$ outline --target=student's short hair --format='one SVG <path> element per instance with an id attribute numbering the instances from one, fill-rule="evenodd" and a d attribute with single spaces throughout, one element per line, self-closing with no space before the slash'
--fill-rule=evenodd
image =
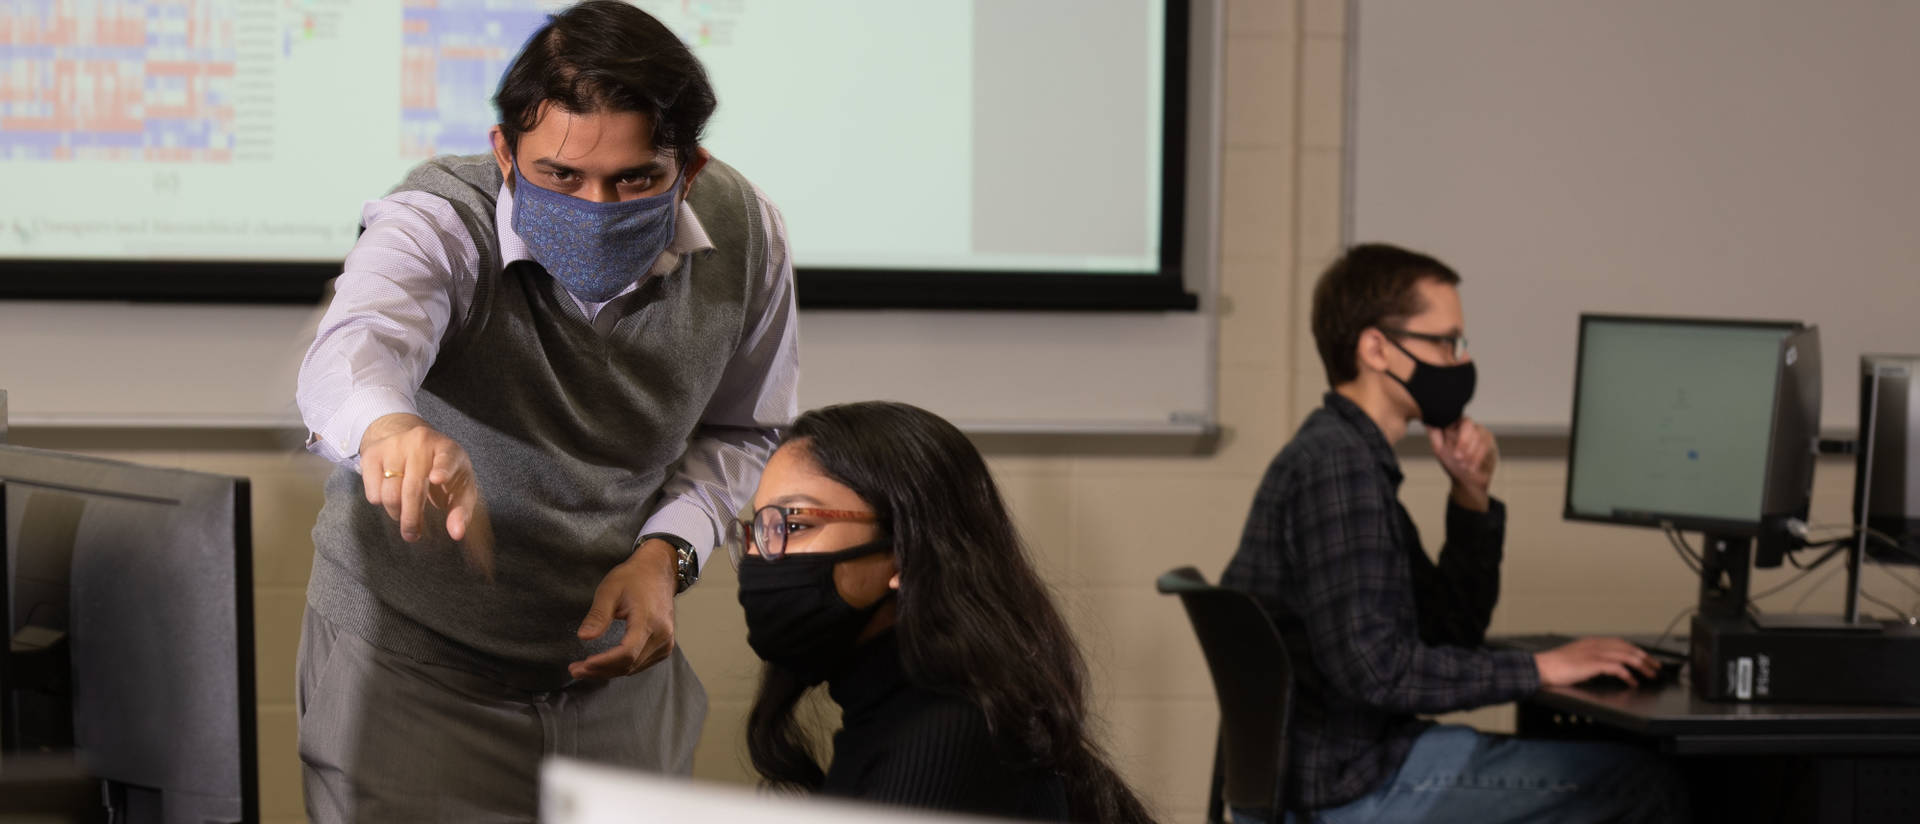
<path id="1" fill-rule="evenodd" d="M 1456 272 L 1433 257 L 1387 244 L 1356 244 L 1326 269 L 1314 289 L 1312 309 L 1312 331 L 1330 385 L 1337 386 L 1358 378 L 1356 350 L 1359 337 L 1367 328 L 1398 323 L 1427 309 L 1416 287 L 1423 280 L 1432 279 L 1448 285 L 1458 285 L 1462 279 Z"/>
<path id="2" fill-rule="evenodd" d="M 602 112 L 634 112 L 643 115 L 652 129 L 653 150 L 670 150 L 677 162 L 684 165 L 697 149 L 704 127 L 716 108 L 717 100 L 703 66 L 678 37 L 648 13 L 619 0 L 588 0 L 549 17 L 547 24 L 532 35 L 504 74 L 494 99 L 503 136 L 510 149 L 516 150 L 520 136 L 536 127 L 542 104 L 550 101 L 562 110 L 578 114 Z"/>

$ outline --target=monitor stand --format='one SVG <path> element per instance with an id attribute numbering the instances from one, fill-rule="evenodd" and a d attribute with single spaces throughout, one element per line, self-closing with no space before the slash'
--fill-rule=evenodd
<path id="1" fill-rule="evenodd" d="M 1710 617 L 1736 619 L 1747 615 L 1752 552 L 1752 538 L 1708 533 L 1703 536 L 1702 563 L 1698 607 L 1699 614 Z"/>
<path id="2" fill-rule="evenodd" d="M 1749 589 L 1753 542 L 1751 538 L 1707 533 L 1704 540 L 1698 612 L 1706 616 L 1725 619 L 1748 619 L 1757 630 L 1790 630 L 1880 632 L 1883 628 L 1882 621 L 1860 620 L 1857 606 L 1859 565 L 1857 557 L 1849 557 L 1849 576 L 1847 613 L 1843 615 L 1755 614 L 1749 608 Z"/>

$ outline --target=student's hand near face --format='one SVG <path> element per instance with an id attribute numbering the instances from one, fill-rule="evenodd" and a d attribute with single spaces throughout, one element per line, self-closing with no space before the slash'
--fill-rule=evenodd
<path id="1" fill-rule="evenodd" d="M 626 622 L 625 635 L 618 646 L 568 666 L 571 677 L 578 679 L 611 679 L 637 673 L 665 659 L 673 649 L 675 629 L 676 548 L 667 541 L 656 538 L 643 542 L 628 560 L 611 570 L 596 590 L 592 606 L 577 632 L 582 641 L 601 638 L 615 618 Z"/>
<path id="2" fill-rule="evenodd" d="M 1483 512 L 1489 508 L 1491 479 L 1498 462 L 1498 448 L 1494 437 L 1483 427 L 1469 418 L 1464 418 L 1441 430 L 1428 429 L 1431 446 L 1442 467 L 1453 480 L 1452 498 L 1455 502 L 1466 509 Z"/>
<path id="3" fill-rule="evenodd" d="M 389 516 L 399 523 L 402 538 L 410 543 L 421 539 L 424 520 L 428 517 L 430 507 L 446 512 L 446 535 L 460 544 L 471 566 L 491 580 L 493 572 L 493 535 L 469 456 L 457 442 L 429 426 L 425 420 L 410 414 L 390 414 L 377 419 L 364 432 L 360 450 L 362 482 L 368 503 L 383 507 Z"/>

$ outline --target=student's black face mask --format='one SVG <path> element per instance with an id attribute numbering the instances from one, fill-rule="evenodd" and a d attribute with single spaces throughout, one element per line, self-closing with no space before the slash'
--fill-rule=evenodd
<path id="1" fill-rule="evenodd" d="M 1460 420 L 1474 392 L 1477 376 L 1473 361 L 1447 366 L 1439 366 L 1425 362 L 1388 335 L 1388 341 L 1415 361 L 1414 370 L 1408 378 L 1403 380 L 1389 371 L 1388 375 L 1407 389 L 1420 411 L 1422 424 L 1433 429 L 1443 429 Z"/>
<path id="2" fill-rule="evenodd" d="M 739 560 L 739 600 L 745 612 L 749 646 L 764 661 L 792 672 L 809 686 L 827 680 L 851 654 L 874 614 L 895 595 L 893 591 L 865 608 L 854 607 L 840 596 L 832 575 L 838 562 L 892 550 L 891 538 L 882 539 L 829 553 L 789 553 L 772 562 L 759 555 L 745 555 Z"/>

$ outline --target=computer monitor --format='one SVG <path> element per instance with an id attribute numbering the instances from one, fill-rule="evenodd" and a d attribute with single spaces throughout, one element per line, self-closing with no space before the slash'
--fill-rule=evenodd
<path id="1" fill-rule="evenodd" d="M 1853 510 L 1857 523 L 1864 523 L 1870 531 L 1862 537 L 1868 555 L 1881 562 L 1920 564 L 1920 355 L 1870 354 L 1861 357 L 1861 398 L 1856 480 Z"/>
<path id="2" fill-rule="evenodd" d="M 1581 316 L 1569 468 L 1564 514 L 1567 519 L 1696 530 L 1712 536 L 1760 540 L 1755 566 L 1777 566 L 1792 543 L 1784 522 L 1807 517 L 1819 421 L 1820 359 L 1817 329 L 1789 322 L 1590 315 Z"/>
<path id="3" fill-rule="evenodd" d="M 10 642 L 0 652 L 0 758 L 37 757 L 70 750 L 84 772 L 102 781 L 118 822 L 250 822 L 258 820 L 249 485 L 245 479 L 152 467 L 0 444 L 0 532 L 6 543 L 0 617 Z"/>
<path id="4" fill-rule="evenodd" d="M 540 823 L 545 824 L 604 824 L 641 819 L 690 822 L 721 822 L 776 821 L 782 824 L 991 824 L 1005 820 L 846 799 L 766 793 L 735 784 L 722 784 L 590 763 L 553 755 L 542 764 L 540 775 Z"/>

